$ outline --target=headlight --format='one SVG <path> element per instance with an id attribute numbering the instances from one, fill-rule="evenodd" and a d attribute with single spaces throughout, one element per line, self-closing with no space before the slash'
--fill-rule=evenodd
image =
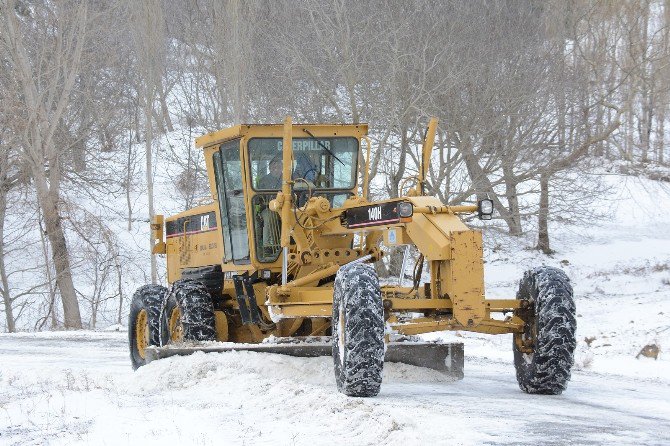
<path id="1" fill-rule="evenodd" d="M 413 214 L 413 207 L 412 203 L 408 202 L 399 202 L 397 205 L 397 209 L 399 217 L 404 218 L 411 217 Z"/>
<path id="2" fill-rule="evenodd" d="M 483 199 L 478 202 L 478 215 L 480 219 L 485 220 L 491 220 L 494 207 L 493 206 L 493 201 L 489 199 Z"/>

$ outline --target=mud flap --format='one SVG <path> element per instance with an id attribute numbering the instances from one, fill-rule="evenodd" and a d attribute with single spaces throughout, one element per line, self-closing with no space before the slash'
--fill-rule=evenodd
<path id="1" fill-rule="evenodd" d="M 433 369 L 456 379 L 462 379 L 464 375 L 464 350 L 463 343 L 392 342 L 386 345 L 385 362 L 398 362 Z M 233 343 L 222 343 L 200 347 L 180 347 L 176 346 L 158 347 L 146 347 L 146 362 L 173 356 L 186 356 L 198 351 L 209 353 L 216 353 L 234 351 L 248 351 L 281 354 L 298 357 L 307 357 L 330 356 L 332 351 L 332 342 L 324 342 L 321 338 L 319 342 L 299 342 L 294 338 L 276 338 L 276 343 L 247 344 Z M 285 344 L 280 341 L 286 339 Z"/>
<path id="2" fill-rule="evenodd" d="M 235 275 L 233 279 L 236 295 L 236 299 L 238 303 L 241 317 L 243 324 L 257 324 L 261 323 L 261 319 L 260 312 L 257 305 L 255 293 L 252 284 L 248 275 Z"/>

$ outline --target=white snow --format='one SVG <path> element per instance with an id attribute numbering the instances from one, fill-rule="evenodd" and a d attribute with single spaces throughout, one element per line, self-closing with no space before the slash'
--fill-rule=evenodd
<path id="1" fill-rule="evenodd" d="M 348 398 L 336 392 L 330 358 L 297 358 L 249 352 L 203 353 L 155 361 L 133 373 L 129 366 L 125 336 L 119 332 L 69 334 L 0 335 L 0 350 L 3 360 L 0 381 L 0 443 L 5 444 L 193 444 L 330 444 L 334 439 L 349 444 L 605 444 L 662 444 L 670 441 L 670 387 L 667 380 L 652 381 L 577 370 L 565 394 L 554 397 L 526 395 L 518 389 L 511 363 L 468 354 L 464 380 L 455 382 L 434 371 L 401 364 L 386 364 L 381 395 L 371 399 Z"/>
<path id="2" fill-rule="evenodd" d="M 523 270 L 542 263 L 564 268 L 574 282 L 578 315 L 578 347 L 571 381 L 562 396 L 528 395 L 520 391 L 515 380 L 510 337 L 443 332 L 423 336 L 430 339 L 456 340 L 465 343 L 465 379 L 455 382 L 434 371 L 401 364 L 386 364 L 380 396 L 369 399 L 348 398 L 336 392 L 331 358 L 297 358 L 250 352 L 212 353 L 162 359 L 133 372 L 129 362 L 125 329 L 114 325 L 106 331 L 0 334 L 0 445 L 232 444 L 253 445 L 385 444 L 392 445 L 430 444 L 461 445 L 482 444 L 549 445 L 580 444 L 670 445 L 670 232 L 667 221 L 670 214 L 670 195 L 662 183 L 618 176 L 611 180 L 614 192 L 611 218 L 580 227 L 553 225 L 555 255 L 548 257 L 524 248 L 532 245 L 532 239 L 509 240 L 499 236 L 486 247 L 486 294 L 492 298 L 513 298 Z M 642 347 L 655 342 L 661 349 L 658 359 L 635 357 Z"/>

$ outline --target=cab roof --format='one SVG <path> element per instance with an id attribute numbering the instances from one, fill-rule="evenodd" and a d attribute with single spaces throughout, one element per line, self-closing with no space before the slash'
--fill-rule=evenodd
<path id="1" fill-rule="evenodd" d="M 252 137 L 283 137 L 283 124 L 240 124 L 234 126 L 208 133 L 195 139 L 195 143 L 196 147 L 203 148 L 224 142 L 228 140 L 239 138 L 247 136 Z M 307 128 L 310 133 L 320 137 L 337 136 L 353 136 L 360 137 L 366 135 L 368 131 L 368 124 L 364 123 L 356 124 L 305 124 L 295 123 L 293 126 L 293 137 L 308 137 L 309 135 L 302 130 Z"/>

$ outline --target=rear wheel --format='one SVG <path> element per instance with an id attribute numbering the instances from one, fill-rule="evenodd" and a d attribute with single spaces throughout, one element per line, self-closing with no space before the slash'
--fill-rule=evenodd
<path id="1" fill-rule="evenodd" d="M 165 311 L 170 342 L 191 341 L 216 341 L 216 330 L 214 310 L 211 296 L 206 287 L 200 282 L 185 279 L 174 282 L 170 290 Z"/>
<path id="2" fill-rule="evenodd" d="M 131 362 L 134 370 L 146 364 L 146 348 L 149 346 L 161 346 L 161 334 L 165 335 L 165 328 L 161 321 L 161 310 L 167 290 L 165 287 L 158 285 L 146 285 L 141 287 L 134 293 L 131 304 L 128 327 L 130 352 Z"/>
<path id="3" fill-rule="evenodd" d="M 524 332 L 515 334 L 513 345 L 517 380 L 521 389 L 527 393 L 538 394 L 559 394 L 566 389 L 574 359 L 574 352 L 576 345 L 575 333 L 576 329 L 575 306 L 572 287 L 569 278 L 562 270 L 551 267 L 539 267 L 525 272 L 516 297 L 528 303 L 515 313 L 525 321 Z"/>
<path id="4" fill-rule="evenodd" d="M 364 264 L 354 264 L 340 269 L 337 274 L 334 288 L 332 326 L 332 352 L 337 386 L 339 391 L 349 396 L 368 397 L 378 395 L 381 386 L 384 355 L 384 327 L 383 308 L 378 278 L 372 267 Z"/>

